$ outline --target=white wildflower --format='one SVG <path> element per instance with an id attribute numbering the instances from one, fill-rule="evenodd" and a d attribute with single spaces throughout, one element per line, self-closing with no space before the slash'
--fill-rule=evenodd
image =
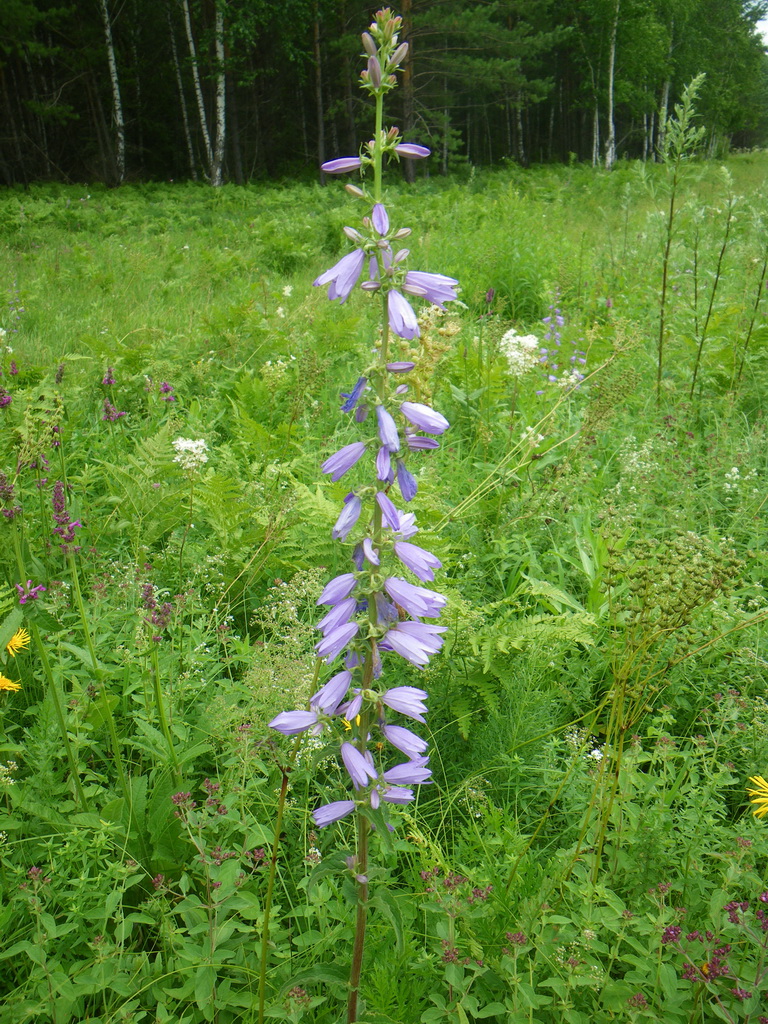
<path id="1" fill-rule="evenodd" d="M 510 376 L 520 378 L 539 364 L 540 358 L 540 341 L 535 335 L 520 336 L 513 327 L 504 334 L 499 343 L 500 350 L 508 362 Z"/>
<path id="2" fill-rule="evenodd" d="M 282 288 L 282 293 L 284 297 L 289 297 L 292 295 L 293 287 L 292 285 L 288 284 Z"/>
<path id="3" fill-rule="evenodd" d="M 177 453 L 173 461 L 179 464 L 185 471 L 198 471 L 208 460 L 207 452 L 208 448 L 206 441 L 202 439 L 195 440 L 180 437 L 171 442 Z"/>

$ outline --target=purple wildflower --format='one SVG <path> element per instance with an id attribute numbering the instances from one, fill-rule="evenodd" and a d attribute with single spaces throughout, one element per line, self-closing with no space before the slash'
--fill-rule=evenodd
<path id="1" fill-rule="evenodd" d="M 381 442 L 390 452 L 395 452 L 400 450 L 400 442 L 397 427 L 393 418 L 383 405 L 376 405 L 376 413 L 378 421 L 378 431 Z"/>
<path id="2" fill-rule="evenodd" d="M 442 564 L 438 558 L 429 552 L 417 545 L 402 541 L 395 541 L 394 546 L 394 551 L 399 560 L 421 580 L 425 582 L 434 580 L 434 569 L 440 568 Z"/>
<path id="3" fill-rule="evenodd" d="M 349 493 L 344 500 L 344 507 L 341 512 L 332 531 L 332 535 L 333 539 L 346 540 L 349 533 L 356 523 L 361 513 L 362 504 L 361 499 L 352 493 Z"/>
<path id="4" fill-rule="evenodd" d="M 391 362 L 386 364 L 386 368 L 389 372 L 396 373 L 405 373 L 409 372 L 415 368 L 415 363 L 407 361 L 402 361 L 400 362 Z"/>
<path id="5" fill-rule="evenodd" d="M 417 667 L 422 668 L 428 664 L 431 656 L 439 651 L 443 644 L 443 640 L 440 634 L 446 631 L 446 627 L 441 627 L 425 623 L 408 621 L 399 623 L 389 631 L 380 643 L 381 650 L 393 650 L 406 660 Z"/>
<path id="6" fill-rule="evenodd" d="M 160 385 L 159 389 L 161 396 L 161 400 L 168 402 L 176 401 L 176 397 L 174 393 L 174 386 L 167 382 L 163 381 Z"/>
<path id="7" fill-rule="evenodd" d="M 116 407 L 112 404 L 108 398 L 105 398 L 103 404 L 103 411 L 102 420 L 112 422 L 114 422 L 127 415 L 125 411 L 118 411 Z"/>
<path id="8" fill-rule="evenodd" d="M 384 525 L 391 529 L 396 531 L 400 529 L 400 514 L 389 497 L 382 491 L 376 492 L 376 500 L 382 512 L 382 521 Z"/>
<path id="9" fill-rule="evenodd" d="M 401 686 L 391 688 L 381 695 L 381 701 L 388 707 L 424 724 L 425 720 L 423 716 L 427 710 L 425 701 L 429 695 L 424 690 L 409 686 Z"/>
<path id="10" fill-rule="evenodd" d="M 298 710 L 297 711 L 285 712 L 280 713 L 268 723 L 270 727 L 280 732 L 284 735 L 291 736 L 296 735 L 308 729 L 317 723 L 318 717 L 316 713 L 312 711 Z"/>
<path id="11" fill-rule="evenodd" d="M 428 746 L 428 742 L 408 729 L 397 725 L 382 724 L 380 728 L 387 741 L 411 759 L 425 753 Z"/>
<path id="12" fill-rule="evenodd" d="M 38 599 L 40 593 L 45 592 L 47 588 L 43 585 L 33 586 L 33 580 L 27 580 L 25 585 L 19 584 L 15 584 L 19 598 L 19 604 L 24 605 L 29 601 L 34 601 Z"/>
<path id="13" fill-rule="evenodd" d="M 373 207 L 371 218 L 373 226 L 380 236 L 385 236 L 389 230 L 389 219 L 385 207 L 380 203 L 376 203 Z"/>
<path id="14" fill-rule="evenodd" d="M 398 290 L 392 288 L 388 294 L 387 299 L 389 324 L 394 333 L 403 338 L 409 340 L 420 336 L 420 331 L 414 311 L 408 302 Z"/>
<path id="15" fill-rule="evenodd" d="M 430 590 L 411 584 L 399 577 L 388 577 L 385 582 L 384 588 L 392 600 L 404 608 L 409 615 L 416 617 L 439 617 L 447 599 L 442 595 Z"/>
<path id="16" fill-rule="evenodd" d="M 403 291 L 411 295 L 424 298 L 432 304 L 444 309 L 444 302 L 455 300 L 457 297 L 455 289 L 458 284 L 457 280 L 444 275 L 417 271 L 408 271 L 403 284 Z"/>
<path id="17" fill-rule="evenodd" d="M 395 152 L 398 156 L 410 159 L 420 159 L 428 157 L 431 151 L 426 147 L 409 143 L 402 143 L 395 146 Z"/>
<path id="18" fill-rule="evenodd" d="M 322 658 L 328 663 L 333 661 L 359 631 L 359 626 L 357 622 L 348 622 L 337 627 L 326 634 L 323 639 L 315 645 L 318 657 Z"/>
<path id="19" fill-rule="evenodd" d="M 400 406 L 400 410 L 407 420 L 419 429 L 431 434 L 439 435 L 449 428 L 450 424 L 440 413 L 421 403 L 403 402 Z"/>
<path id="20" fill-rule="evenodd" d="M 369 778 L 375 780 L 378 776 L 377 771 L 360 751 L 349 742 L 343 742 L 341 746 L 341 756 L 345 766 L 356 788 L 367 786 Z"/>
<path id="21" fill-rule="evenodd" d="M 355 804 L 353 800 L 345 800 L 328 803 L 318 808 L 313 812 L 313 817 L 317 827 L 322 828 L 347 816 L 355 810 Z"/>
<path id="22" fill-rule="evenodd" d="M 355 285 L 361 272 L 364 260 L 364 253 L 362 249 L 356 249 L 346 255 L 331 268 L 322 274 L 313 283 L 314 287 L 329 284 L 328 298 L 332 300 L 339 299 L 341 305 L 345 302 Z"/>
<path id="23" fill-rule="evenodd" d="M 4 408 L 11 404 L 12 400 L 12 395 L 2 387 L 0 385 L 0 408 Z"/>
<path id="24" fill-rule="evenodd" d="M 397 463 L 397 480 L 403 499 L 407 502 L 411 501 L 415 496 L 418 490 L 418 485 L 416 480 L 407 468 L 403 460 L 398 458 Z"/>
<path id="25" fill-rule="evenodd" d="M 361 159 L 358 157 L 341 157 L 321 164 L 321 168 L 325 173 L 334 174 L 341 174 L 350 172 L 361 168 Z"/>
<path id="26" fill-rule="evenodd" d="M 381 481 L 391 481 L 392 475 L 390 452 L 386 446 L 381 446 L 377 455 L 376 462 L 377 479 Z"/>
<path id="27" fill-rule="evenodd" d="M 395 784 L 423 784 L 429 782 L 431 777 L 431 771 L 427 766 L 429 758 L 425 756 L 418 756 L 394 767 L 384 772 L 383 777 L 385 781 Z"/>
<path id="28" fill-rule="evenodd" d="M 320 621 L 316 627 L 325 635 L 334 630 L 339 626 L 349 622 L 356 609 L 357 603 L 355 597 L 349 597 L 333 607 Z"/>
<path id="29" fill-rule="evenodd" d="M 345 446 L 327 459 L 321 467 L 323 473 L 332 474 L 331 479 L 334 483 L 357 463 L 365 452 L 366 446 L 363 442 L 359 441 Z"/>
<path id="30" fill-rule="evenodd" d="M 108 367 L 102 380 L 102 386 L 110 386 L 115 385 L 116 381 L 112 367 Z"/>
<path id="31" fill-rule="evenodd" d="M 317 601 L 317 604 L 337 605 L 341 601 L 348 597 L 356 585 L 356 580 L 354 574 L 348 573 L 337 576 L 327 583 L 320 596 Z"/>
<path id="32" fill-rule="evenodd" d="M 341 411 L 345 412 L 349 412 L 353 410 L 357 404 L 367 384 L 367 377 L 360 377 L 350 393 L 342 393 L 341 397 L 347 399 L 341 407 Z"/>

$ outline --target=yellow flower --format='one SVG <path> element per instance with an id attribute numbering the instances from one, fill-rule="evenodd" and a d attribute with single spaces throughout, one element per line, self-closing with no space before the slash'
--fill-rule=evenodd
<path id="1" fill-rule="evenodd" d="M 28 647 L 30 643 L 30 634 L 25 628 L 19 628 L 6 645 L 6 649 L 11 656 L 15 656 L 18 651 Z"/>
<path id="2" fill-rule="evenodd" d="M 749 781 L 755 784 L 756 789 L 748 789 L 748 793 L 750 797 L 750 802 L 757 805 L 753 813 L 757 817 L 762 817 L 768 815 L 768 782 L 761 776 L 750 777 Z"/>
<path id="3" fill-rule="evenodd" d="M 21 684 L 13 681 L 0 674 L 0 691 L 17 691 L 21 689 Z"/>

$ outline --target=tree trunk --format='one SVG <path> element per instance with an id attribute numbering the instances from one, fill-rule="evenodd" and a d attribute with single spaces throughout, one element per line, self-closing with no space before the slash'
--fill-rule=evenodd
<path id="1" fill-rule="evenodd" d="M 225 65 L 223 0 L 217 0 L 215 11 L 215 26 L 216 86 L 215 119 L 216 133 L 215 146 L 211 168 L 211 184 L 215 187 L 221 186 L 223 179 L 223 166 L 225 150 L 226 132 L 226 82 Z"/>
<path id="2" fill-rule="evenodd" d="M 167 1 L 166 8 L 173 64 L 180 104 L 184 136 L 186 145 L 190 172 L 193 181 L 197 181 L 198 177 L 196 164 L 183 85 L 181 70 L 176 43 L 170 6 Z"/>
<path id="3" fill-rule="evenodd" d="M 182 7 L 186 33 L 190 55 L 191 67 L 201 129 L 205 148 L 206 168 L 210 174 L 213 164 L 213 154 L 200 78 L 199 66 L 193 34 L 188 0 L 182 0 Z"/>
<path id="4" fill-rule="evenodd" d="M 607 119 L 608 125 L 608 134 L 605 151 L 605 168 L 610 171 L 615 163 L 616 156 L 614 108 L 614 85 L 616 46 L 619 20 L 620 0 L 615 0 L 614 18 L 611 30 L 608 69 L 608 95 L 607 99 L 608 105 Z"/>
<path id="5" fill-rule="evenodd" d="M 320 34 L 320 20 L 317 5 L 315 5 L 313 28 L 313 49 L 315 65 L 315 89 L 316 111 L 317 145 L 317 156 L 319 166 L 325 161 L 325 147 L 324 110 L 322 92 L 322 76 Z M 323 185 L 325 181 L 325 173 L 320 169 L 320 181 Z"/>
<path id="6" fill-rule="evenodd" d="M 100 0 L 100 6 L 103 21 L 113 100 L 113 119 L 116 133 L 115 164 L 117 175 L 117 183 L 123 183 L 125 176 L 125 130 L 118 74 L 113 42 L 109 13 L 106 0 Z"/>
<path id="7" fill-rule="evenodd" d="M 597 97 L 595 97 L 593 116 L 592 141 L 592 166 L 597 167 L 600 161 L 600 143 L 599 120 L 599 110 L 597 101 Z"/>

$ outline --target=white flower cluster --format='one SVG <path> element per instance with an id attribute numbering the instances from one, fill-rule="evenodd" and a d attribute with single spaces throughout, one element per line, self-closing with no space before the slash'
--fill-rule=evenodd
<path id="1" fill-rule="evenodd" d="M 180 437 L 171 442 L 177 453 L 173 461 L 179 464 L 185 471 L 198 471 L 208 460 L 207 452 L 208 448 L 206 441 L 202 439 L 195 440 Z"/>
<path id="2" fill-rule="evenodd" d="M 744 477 L 741 476 L 739 468 L 734 466 L 724 474 L 724 480 L 723 487 L 726 492 L 726 500 L 730 500 L 733 496 L 739 492 L 741 483 L 754 483 L 757 477 L 757 471 L 754 469 L 750 470 Z M 750 491 L 754 495 L 759 494 L 758 489 L 753 486 Z"/>
<path id="3" fill-rule="evenodd" d="M 517 378 L 521 378 L 528 372 L 538 366 L 540 361 L 540 341 L 535 335 L 518 335 L 513 327 L 504 334 L 499 343 L 500 352 L 507 358 L 510 376 Z"/>

